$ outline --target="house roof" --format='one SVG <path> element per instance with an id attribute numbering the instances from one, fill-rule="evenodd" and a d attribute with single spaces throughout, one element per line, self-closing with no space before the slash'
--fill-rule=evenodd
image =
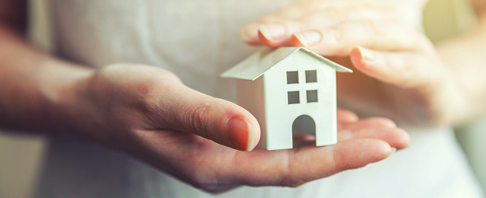
<path id="1" fill-rule="evenodd" d="M 337 72 L 345 72 L 352 73 L 352 70 L 342 66 L 327 59 L 309 50 L 302 47 L 282 47 L 275 49 L 276 48 L 261 47 L 258 51 L 247 58 L 233 67 L 222 73 L 220 76 L 226 78 L 234 78 L 250 80 L 255 80 L 265 73 L 269 69 L 276 64 L 297 51 L 301 51 L 305 52 L 315 58 L 330 66 L 334 66 Z"/>

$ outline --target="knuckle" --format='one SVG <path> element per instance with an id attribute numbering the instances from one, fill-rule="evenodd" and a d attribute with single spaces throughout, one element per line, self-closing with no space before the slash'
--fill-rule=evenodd
<path id="1" fill-rule="evenodd" d="M 154 79 L 148 79 L 136 84 L 136 85 L 134 88 L 138 96 L 139 97 L 145 99 L 149 99 L 151 100 L 155 98 L 154 96 L 156 91 L 164 87 L 161 87 L 159 81 Z"/>
<path id="2" fill-rule="evenodd" d="M 321 41 L 326 47 L 327 50 L 331 52 L 335 55 L 341 55 L 349 53 L 351 50 L 346 46 L 349 46 L 345 43 L 350 43 L 344 39 L 344 30 L 337 28 L 331 28 L 321 31 L 322 37 L 323 37 Z"/>
<path id="3" fill-rule="evenodd" d="M 145 79 L 137 81 L 133 81 L 133 86 L 129 90 L 132 94 L 124 96 L 131 101 L 129 105 L 137 109 L 143 113 L 149 113 L 146 115 L 159 115 L 163 113 L 167 110 L 167 105 L 170 101 L 166 100 L 163 96 L 174 91 L 175 85 L 173 84 L 177 83 L 178 79 L 175 75 L 171 74 L 161 74 L 161 76 L 153 77 L 147 76 Z"/>
<path id="4" fill-rule="evenodd" d="M 291 7 L 289 7 L 277 13 L 276 15 L 280 17 L 287 18 L 291 17 L 298 16 L 302 13 L 302 10 L 300 8 L 293 6 Z"/>
<path id="5" fill-rule="evenodd" d="M 160 93 L 170 93 L 174 89 L 174 85 L 182 83 L 180 79 L 174 74 L 169 72 L 155 72 L 151 73 L 145 73 L 144 78 L 137 81 L 132 81 L 136 85 L 134 88 L 136 93 L 138 93 L 137 96 L 143 99 L 148 102 L 160 102 Z"/>
<path id="6" fill-rule="evenodd" d="M 165 107 L 168 102 L 160 96 L 168 95 L 177 87 L 176 84 L 180 84 L 180 79 L 172 73 L 162 69 L 151 66 L 123 63 L 116 63 L 99 69 L 87 82 L 88 93 L 91 98 L 95 99 L 97 103 L 101 104 L 102 108 L 118 107 L 122 106 L 124 110 L 131 112 L 135 115 L 149 118 L 153 115 L 160 115 L 165 109 L 160 107 Z M 112 105 L 115 101 L 117 105 Z"/>
<path id="7" fill-rule="evenodd" d="M 329 8 L 331 9 L 326 9 L 326 11 L 325 11 L 330 20 L 338 22 L 343 21 L 345 21 L 349 19 L 350 17 L 350 11 L 349 11 L 345 9 L 333 8 Z"/>
<path id="8" fill-rule="evenodd" d="M 363 29 L 370 35 L 372 36 L 379 37 L 383 36 L 383 29 L 387 29 L 382 27 L 385 25 L 383 23 L 379 23 L 375 21 L 367 20 L 366 20 L 361 24 L 363 25 Z"/>
<path id="9" fill-rule="evenodd" d="M 322 32 L 324 38 L 323 39 L 328 43 L 333 43 L 338 44 L 342 42 L 343 38 L 343 34 L 342 30 L 333 28 L 331 28 Z"/>
<path id="10" fill-rule="evenodd" d="M 206 138 L 209 136 L 206 121 L 207 121 L 210 114 L 212 108 L 209 102 L 205 102 L 205 103 L 200 104 L 193 109 L 191 114 L 190 117 L 190 122 L 192 125 L 194 131 L 199 135 Z"/>
<path id="11" fill-rule="evenodd" d="M 282 175 L 283 179 L 279 182 L 278 186 L 283 186 L 295 188 L 307 182 L 304 179 L 300 177 L 301 175 L 297 173 L 293 170 L 299 167 L 295 167 L 294 160 L 294 154 L 296 154 L 292 151 L 288 151 L 288 155 L 286 155 L 287 159 L 283 161 L 287 162 L 281 166 L 280 175 Z"/>
<path id="12" fill-rule="evenodd" d="M 160 93 L 166 93 L 170 92 L 170 86 L 165 86 L 165 82 L 163 80 L 155 79 L 147 79 L 137 83 L 134 89 L 134 93 L 137 93 L 133 96 L 139 99 L 133 101 L 139 101 L 138 105 L 136 104 L 139 109 L 144 109 L 149 112 L 156 113 L 161 110 L 164 102 L 160 97 Z"/>

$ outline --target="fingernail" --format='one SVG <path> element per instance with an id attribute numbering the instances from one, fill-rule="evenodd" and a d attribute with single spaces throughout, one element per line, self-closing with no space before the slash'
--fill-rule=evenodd
<path id="1" fill-rule="evenodd" d="M 266 39 L 271 40 L 277 40 L 282 38 L 286 33 L 286 28 L 281 24 L 276 23 L 274 24 L 270 24 L 260 25 L 258 29 L 259 29 L 260 32 Z"/>
<path id="2" fill-rule="evenodd" d="M 385 157 L 385 159 L 389 157 L 396 152 L 397 149 L 394 147 L 392 147 L 392 149 L 389 154 Z"/>
<path id="3" fill-rule="evenodd" d="M 255 139 L 254 135 L 253 126 L 248 122 L 238 117 L 233 117 L 228 123 L 228 128 L 229 138 L 232 144 L 237 148 L 241 150 L 249 151 L 252 150 L 255 145 Z"/>
<path id="4" fill-rule="evenodd" d="M 294 36 L 300 41 L 303 46 L 312 46 L 320 42 L 322 38 L 322 35 L 318 32 L 314 31 L 311 31 L 307 32 L 295 33 Z"/>
<path id="5" fill-rule="evenodd" d="M 361 57 L 362 59 L 367 61 L 371 61 L 375 59 L 375 54 L 370 50 L 364 48 L 360 46 L 358 46 L 358 48 L 360 52 Z"/>

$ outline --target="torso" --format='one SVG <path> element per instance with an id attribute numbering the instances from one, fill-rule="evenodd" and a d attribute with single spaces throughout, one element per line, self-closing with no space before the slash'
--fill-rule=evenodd
<path id="1" fill-rule="evenodd" d="M 174 72 L 190 87 L 213 96 L 234 100 L 234 81 L 218 78 L 220 73 L 252 53 L 256 49 L 243 44 L 237 37 L 237 33 L 242 26 L 264 15 L 275 11 L 291 3 L 291 0 L 207 0 L 203 1 L 189 0 L 150 0 L 136 1 L 124 0 L 110 1 L 88 0 L 52 0 L 52 5 L 57 49 L 63 57 L 95 67 L 99 67 L 118 62 L 133 62 L 154 65 Z M 387 160 L 360 169 L 349 171 L 309 183 L 295 189 L 275 187 L 265 187 L 259 188 L 243 187 L 217 196 L 222 197 L 385 197 L 480 197 L 480 191 L 470 172 L 451 131 L 447 129 L 410 129 L 413 145 L 404 151 L 399 151 Z M 164 173 L 124 155 L 76 138 L 53 138 L 46 161 L 46 165 L 36 196 L 53 198 L 58 197 L 206 197 L 211 196 L 176 180 Z"/>

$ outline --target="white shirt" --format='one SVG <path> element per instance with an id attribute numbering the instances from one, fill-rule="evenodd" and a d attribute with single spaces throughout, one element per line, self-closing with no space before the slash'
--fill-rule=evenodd
<path id="1" fill-rule="evenodd" d="M 118 62 L 129 62 L 153 65 L 172 71 L 180 77 L 186 85 L 207 94 L 234 101 L 234 82 L 229 79 L 222 79 L 218 77 L 220 73 L 251 54 L 256 49 L 246 45 L 237 38 L 238 30 L 245 24 L 288 5 L 292 0 L 110 0 L 52 0 L 53 20 L 57 49 L 62 57 L 95 67 L 99 67 Z M 363 168 L 343 172 L 330 177 L 311 182 L 297 188 L 267 187 L 242 187 L 216 197 L 365 197 L 481 197 L 481 191 L 470 171 L 463 154 L 457 144 L 450 129 L 420 129 L 408 128 L 412 139 L 412 144 L 410 148 L 400 151 L 383 161 Z M 35 197 L 44 198 L 68 197 L 72 198 L 99 197 L 130 197 L 145 198 L 158 197 L 213 197 L 126 155 L 80 139 L 69 137 L 51 139 L 44 168 Z"/>

